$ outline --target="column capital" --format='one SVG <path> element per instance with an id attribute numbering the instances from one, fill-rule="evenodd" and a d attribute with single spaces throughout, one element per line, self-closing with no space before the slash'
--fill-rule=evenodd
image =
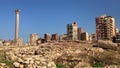
<path id="1" fill-rule="evenodd" d="M 15 12 L 18 13 L 21 11 L 18 9 L 16 9 Z"/>

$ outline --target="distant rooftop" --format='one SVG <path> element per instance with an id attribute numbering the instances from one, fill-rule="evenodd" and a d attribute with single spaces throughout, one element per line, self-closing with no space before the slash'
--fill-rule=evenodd
<path id="1" fill-rule="evenodd" d="M 101 18 L 109 17 L 114 18 L 112 16 L 108 16 L 105 14 L 104 14 L 99 17 Z"/>

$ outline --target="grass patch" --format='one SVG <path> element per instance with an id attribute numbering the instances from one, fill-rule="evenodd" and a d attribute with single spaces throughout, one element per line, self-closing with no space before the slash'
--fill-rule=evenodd
<path id="1" fill-rule="evenodd" d="M 4 63 L 10 68 L 14 67 L 13 66 L 13 61 L 11 61 L 6 59 L 4 54 L 0 54 L 0 63 Z"/>
<path id="2" fill-rule="evenodd" d="M 56 68 L 65 68 L 65 65 L 60 64 L 56 64 Z"/>

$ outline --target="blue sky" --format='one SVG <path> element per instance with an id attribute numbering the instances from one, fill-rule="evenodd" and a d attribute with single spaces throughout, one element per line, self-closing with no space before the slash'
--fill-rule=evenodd
<path id="1" fill-rule="evenodd" d="M 60 35 L 66 33 L 67 30 L 66 27 L 67 24 L 72 23 L 75 21 L 78 22 L 78 26 L 83 28 L 84 30 L 90 34 L 95 32 L 95 18 L 104 14 L 115 17 L 116 21 L 116 25 L 120 30 L 120 0 L 0 0 L 0 38 L 3 39 L 14 39 L 15 29 L 15 9 L 19 9 L 21 10 L 20 15 L 20 34 L 19 36 L 25 40 L 27 40 L 27 39 L 31 33 L 36 33 L 40 36 L 38 37 L 44 37 L 42 36 L 46 33 L 54 34 L 52 33 L 57 33 Z"/>

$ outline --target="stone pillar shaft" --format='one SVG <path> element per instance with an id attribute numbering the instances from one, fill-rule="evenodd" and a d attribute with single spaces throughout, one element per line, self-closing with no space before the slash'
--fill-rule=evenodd
<path id="1" fill-rule="evenodd" d="M 18 10 L 15 10 L 16 16 L 15 23 L 16 21 L 15 28 L 15 39 L 16 41 L 19 37 L 19 14 L 20 10 L 16 9 Z"/>

